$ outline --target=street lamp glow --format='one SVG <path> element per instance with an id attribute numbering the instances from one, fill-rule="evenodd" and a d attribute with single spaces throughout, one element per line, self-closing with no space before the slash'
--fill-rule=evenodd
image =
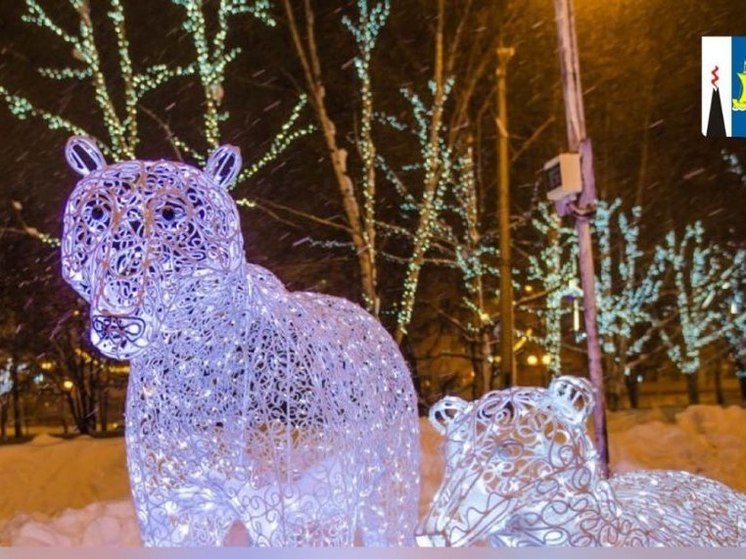
<path id="1" fill-rule="evenodd" d="M 529 356 L 528 354 L 526 361 L 528 365 L 533 366 L 537 365 L 539 361 L 539 360 L 536 355 L 530 354 Z"/>
<path id="2" fill-rule="evenodd" d="M 73 386 L 74 386 L 72 381 L 68 379 L 63 382 L 63 386 L 64 390 L 68 392 L 72 390 Z"/>

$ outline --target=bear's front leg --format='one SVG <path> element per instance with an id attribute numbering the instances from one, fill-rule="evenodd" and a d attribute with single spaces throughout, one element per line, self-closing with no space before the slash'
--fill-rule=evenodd
<path id="1" fill-rule="evenodd" d="M 222 499 L 210 489 L 192 485 L 174 488 L 160 489 L 142 495 L 135 501 L 143 544 L 148 547 L 201 546 L 223 546 L 227 534 L 235 519 L 234 513 L 229 507 L 223 506 Z"/>

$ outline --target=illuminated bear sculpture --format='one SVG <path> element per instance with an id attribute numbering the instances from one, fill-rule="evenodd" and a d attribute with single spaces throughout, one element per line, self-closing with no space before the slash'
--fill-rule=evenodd
<path id="1" fill-rule="evenodd" d="M 227 533 L 241 533 L 250 545 L 280 546 L 331 545 L 413 545 L 419 492 L 419 433 L 415 394 L 410 375 L 396 344 L 376 320 L 359 307 L 343 299 L 311 293 L 291 293 L 266 269 L 246 263 L 237 209 L 226 189 L 240 169 L 240 153 L 231 146 L 220 147 L 211 155 L 204 171 L 172 161 L 128 161 L 107 165 L 97 146 L 87 138 L 71 137 L 66 148 L 67 162 L 82 176 L 66 205 L 62 246 L 63 277 L 91 304 L 91 341 L 108 357 L 132 361 L 126 408 L 126 448 L 131 485 L 143 541 L 147 545 L 221 545 Z"/>
<path id="2" fill-rule="evenodd" d="M 594 406 L 593 387 L 584 379 L 565 376 L 554 379 L 548 388 L 516 388 L 488 393 L 473 404 L 448 396 L 431 408 L 430 421 L 445 437 L 444 447 L 446 466 L 444 478 L 427 515 L 418 526 L 418 543 L 423 546 L 464 546 L 469 545 L 520 546 L 746 546 L 746 496 L 708 478 L 677 471 L 641 471 L 617 475 L 608 480 L 600 476 L 596 452 L 586 429 L 586 421 Z"/>

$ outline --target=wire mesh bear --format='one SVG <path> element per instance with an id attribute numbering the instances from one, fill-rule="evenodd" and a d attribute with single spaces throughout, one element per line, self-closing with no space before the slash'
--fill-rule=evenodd
<path id="1" fill-rule="evenodd" d="M 586 379 L 559 375 L 545 388 L 520 387 L 490 392 L 471 404 L 456 397 L 446 397 L 431 407 L 430 421 L 445 437 L 444 449 L 446 466 L 443 482 L 434 497 L 429 511 L 418 527 L 417 541 L 424 546 L 462 546 L 486 544 L 499 547 L 550 546 L 746 546 L 746 496 L 714 480 L 680 471 L 639 471 L 620 474 L 607 479 L 600 474 L 597 454 L 585 425 L 594 405 L 593 387 Z"/>
<path id="2" fill-rule="evenodd" d="M 147 545 L 221 545 L 229 529 L 244 526 L 251 546 L 352 545 L 412 545 L 419 492 L 419 430 L 414 389 L 408 369 L 394 341 L 374 318 L 352 302 L 325 295 L 289 291 L 266 269 L 246 263 L 237 209 L 227 190 L 241 166 L 239 149 L 224 145 L 213 151 L 204 170 L 175 161 L 126 161 L 108 165 L 93 140 L 73 136 L 65 147 L 68 164 L 81 176 L 66 205 L 62 243 L 62 275 L 90 305 L 90 337 L 98 349 L 109 357 L 132 361 L 126 404 L 126 449 L 131 486 L 143 541 Z"/>

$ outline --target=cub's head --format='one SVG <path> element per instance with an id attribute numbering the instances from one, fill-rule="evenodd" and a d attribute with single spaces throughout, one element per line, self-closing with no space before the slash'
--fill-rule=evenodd
<path id="1" fill-rule="evenodd" d="M 511 520 L 517 515 L 535 513 L 545 506 L 551 497 L 549 487 L 567 486 L 579 492 L 586 489 L 572 485 L 588 481 L 574 474 L 598 458 L 584 426 L 595 404 L 593 387 L 586 379 L 570 376 L 559 376 L 552 380 L 548 388 L 515 387 L 505 390 L 489 392 L 477 401 L 469 402 L 450 395 L 436 403 L 430 410 L 430 422 L 444 438 L 445 470 L 442 484 L 434 496 L 430 510 L 418 527 L 417 539 L 421 546 L 460 546 L 471 545 L 506 531 Z"/>

